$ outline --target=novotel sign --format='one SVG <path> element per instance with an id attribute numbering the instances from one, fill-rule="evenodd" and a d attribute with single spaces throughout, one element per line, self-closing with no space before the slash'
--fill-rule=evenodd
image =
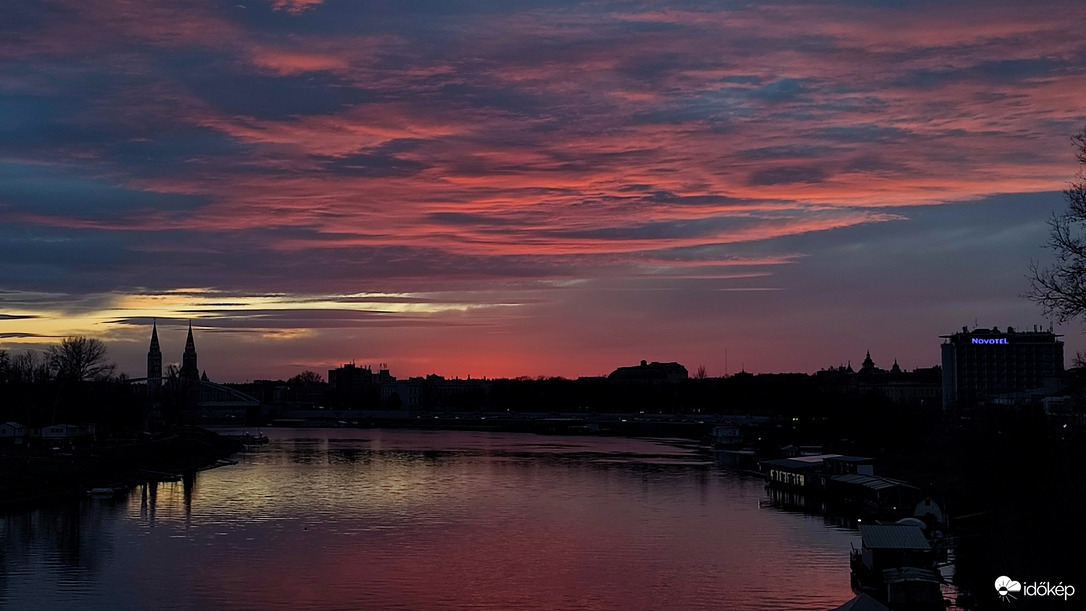
<path id="1" fill-rule="evenodd" d="M 1005 338 L 972 338 L 971 344 L 1008 344 L 1008 339 L 1004 337 Z"/>

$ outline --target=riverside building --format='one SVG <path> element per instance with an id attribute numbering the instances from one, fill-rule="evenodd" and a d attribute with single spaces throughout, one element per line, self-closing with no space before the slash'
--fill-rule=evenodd
<path id="1" fill-rule="evenodd" d="M 944 409 L 969 407 L 986 400 L 1015 395 L 1025 396 L 1051 388 L 1053 393 L 1064 370 L 1063 343 L 1052 331 L 1042 331 L 1035 327 L 1032 331 L 1017 331 L 1012 327 L 1001 333 L 997 327 L 989 329 L 963 327 L 961 332 L 942 336 L 942 388 Z"/>

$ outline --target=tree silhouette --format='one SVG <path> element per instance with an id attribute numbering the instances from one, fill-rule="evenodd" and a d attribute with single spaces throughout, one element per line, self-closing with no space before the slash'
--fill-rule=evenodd
<path id="1" fill-rule="evenodd" d="M 310 370 L 306 370 L 286 380 L 290 384 L 297 384 L 306 386 L 323 383 L 323 378 L 320 374 Z"/>
<path id="2" fill-rule="evenodd" d="M 83 337 L 68 337 L 63 340 L 60 345 L 49 346 L 45 357 L 50 367 L 55 373 L 58 380 L 74 382 L 89 380 L 99 380 L 108 379 L 115 369 L 115 365 L 106 361 L 107 348 L 101 340 Z"/>
<path id="3" fill-rule="evenodd" d="M 48 363 L 39 358 L 36 352 L 28 350 L 11 358 L 8 375 L 11 383 L 45 383 L 50 381 L 52 377 Z"/>
<path id="4" fill-rule="evenodd" d="M 1086 315 L 1086 173 L 1086 128 L 1071 137 L 1081 166 L 1069 188 L 1063 192 L 1069 206 L 1062 214 L 1056 215 L 1050 220 L 1051 236 L 1048 244 L 1056 256 L 1056 263 L 1048 268 L 1035 262 L 1030 265 L 1031 290 L 1025 296 L 1043 307 L 1044 313 L 1064 322 Z"/>

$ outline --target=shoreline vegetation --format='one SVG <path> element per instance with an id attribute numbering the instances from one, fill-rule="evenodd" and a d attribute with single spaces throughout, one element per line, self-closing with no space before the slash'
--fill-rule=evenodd
<path id="1" fill-rule="evenodd" d="M 129 488 L 141 484 L 208 468 L 243 449 L 242 443 L 203 429 L 189 428 L 119 440 L 97 443 L 71 449 L 54 449 L 41 446 L 34 449 L 15 447 L 0 460 L 0 512 L 18 511 L 79 498 L 96 488 Z"/>

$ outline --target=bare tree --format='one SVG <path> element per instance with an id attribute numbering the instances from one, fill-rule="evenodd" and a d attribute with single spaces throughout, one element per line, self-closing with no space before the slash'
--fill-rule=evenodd
<path id="1" fill-rule="evenodd" d="M 28 349 L 27 351 L 12 358 L 9 371 L 9 380 L 14 383 L 48 382 L 51 377 L 47 363 L 38 358 L 38 354 Z"/>
<path id="2" fill-rule="evenodd" d="M 1055 254 L 1056 262 L 1050 266 L 1042 266 L 1036 262 L 1030 263 L 1031 288 L 1026 297 L 1042 306 L 1044 313 L 1062 322 L 1086 316 L 1086 173 L 1086 128 L 1071 137 L 1081 166 L 1069 188 L 1063 192 L 1069 206 L 1062 214 L 1056 215 L 1049 221 L 1051 228 L 1051 237 L 1048 244 Z"/>
<path id="3" fill-rule="evenodd" d="M 287 382 L 291 384 L 296 384 L 306 386 L 323 383 L 324 379 L 319 373 L 310 370 L 306 370 L 290 378 Z"/>
<path id="4" fill-rule="evenodd" d="M 47 352 L 47 361 L 56 374 L 58 379 L 69 381 L 99 380 L 109 378 L 115 369 L 115 365 L 106 361 L 107 348 L 101 340 L 83 337 L 70 337 L 63 340 L 59 346 L 50 346 Z"/>

